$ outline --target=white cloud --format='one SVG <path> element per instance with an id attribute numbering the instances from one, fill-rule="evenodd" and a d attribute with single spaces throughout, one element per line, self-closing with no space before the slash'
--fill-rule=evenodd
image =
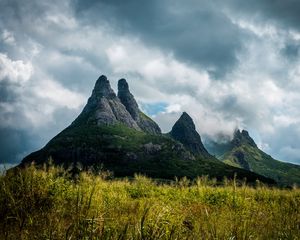
<path id="1" fill-rule="evenodd" d="M 7 79 L 15 83 L 23 83 L 29 80 L 33 73 L 33 65 L 29 62 L 24 62 L 23 60 L 19 60 L 15 61 L 10 59 L 6 54 L 0 53 L 0 81 Z"/>
<path id="2" fill-rule="evenodd" d="M 166 107 L 166 112 L 169 113 L 174 113 L 178 112 L 177 113 L 182 111 L 181 109 L 181 105 L 179 104 L 172 104 Z"/>
<path id="3" fill-rule="evenodd" d="M 33 87 L 32 91 L 33 91 L 37 98 L 44 99 L 51 102 L 51 103 L 57 107 L 67 107 L 71 109 L 77 109 L 81 106 L 82 106 L 85 101 L 85 97 L 78 93 L 74 92 L 71 91 L 63 87 L 58 83 L 52 80 L 47 79 L 43 79 L 45 80 L 40 81 L 38 85 Z"/>

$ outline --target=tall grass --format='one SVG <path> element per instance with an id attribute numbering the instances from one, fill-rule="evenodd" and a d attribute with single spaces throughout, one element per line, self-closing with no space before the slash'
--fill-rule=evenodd
<path id="1" fill-rule="evenodd" d="M 140 175 L 136 175 L 134 179 L 110 180 L 105 179 L 105 175 L 97 175 L 86 173 L 82 173 L 75 179 L 59 168 L 50 167 L 49 169 L 38 170 L 33 166 L 18 172 L 10 172 L 5 176 L 0 176 L 0 239 L 300 239 L 300 189 L 284 189 L 270 188 L 260 185 L 251 188 L 245 184 L 237 186 L 235 181 L 224 180 L 223 186 L 216 186 L 216 182 L 205 177 L 199 178 L 191 183 L 188 179 L 177 180 L 170 184 L 162 184 Z"/>

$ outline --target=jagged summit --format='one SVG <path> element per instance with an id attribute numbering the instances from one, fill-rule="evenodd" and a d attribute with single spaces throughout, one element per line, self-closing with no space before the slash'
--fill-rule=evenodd
<path id="1" fill-rule="evenodd" d="M 116 95 L 110 85 L 110 83 L 106 76 L 105 75 L 101 75 L 97 80 L 94 87 L 92 94 L 92 96 L 100 98 L 103 97 L 111 98 L 115 98 L 116 96 Z"/>
<path id="2" fill-rule="evenodd" d="M 123 78 L 119 80 L 118 83 L 118 91 L 123 91 L 121 90 L 128 91 L 129 91 L 129 86 L 126 80 L 126 79 Z"/>
<path id="3" fill-rule="evenodd" d="M 233 140 L 231 142 L 233 146 L 237 146 L 237 147 L 242 145 L 243 144 L 248 144 L 253 147 L 257 147 L 257 146 L 255 142 L 250 136 L 248 132 L 249 131 L 244 130 L 240 131 L 241 130 L 237 129 L 234 134 Z"/>
<path id="4" fill-rule="evenodd" d="M 139 118 L 140 113 L 138 105 L 133 95 L 130 93 L 129 86 L 126 80 L 124 79 L 120 79 L 118 82 L 118 96 L 120 100 L 126 108 L 134 120 L 138 120 Z"/>
<path id="5" fill-rule="evenodd" d="M 187 126 L 193 129 L 194 130 L 196 129 L 195 126 L 193 119 L 185 112 L 183 112 L 178 121 L 183 123 L 187 125 L 185 126 Z"/>
<path id="6" fill-rule="evenodd" d="M 161 131 L 159 127 L 152 119 L 147 116 L 140 110 L 136 101 L 134 97 L 131 93 L 129 89 L 129 85 L 125 79 L 120 79 L 118 82 L 118 96 L 120 100 L 130 114 L 132 118 L 136 121 L 137 125 L 144 131 L 151 134 L 161 134 Z"/>
<path id="7" fill-rule="evenodd" d="M 110 85 L 109 81 L 106 76 L 102 75 L 97 80 L 91 96 L 88 101 L 82 112 L 78 117 L 72 124 L 75 125 L 88 124 L 103 125 L 123 124 L 127 126 L 136 130 L 142 130 L 135 121 L 117 96 L 114 92 Z"/>
<path id="8" fill-rule="evenodd" d="M 180 142 L 189 150 L 194 154 L 207 157 L 207 156 L 211 157 L 203 145 L 200 136 L 196 130 L 195 125 L 191 117 L 185 112 L 183 112 L 179 119 L 177 121 L 172 128 L 170 135 L 176 140 Z"/>

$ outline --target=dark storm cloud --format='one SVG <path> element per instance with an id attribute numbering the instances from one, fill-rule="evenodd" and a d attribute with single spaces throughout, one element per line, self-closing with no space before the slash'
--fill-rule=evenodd
<path id="1" fill-rule="evenodd" d="M 294 42 L 290 41 L 292 42 L 288 42 L 282 50 L 283 55 L 284 55 L 288 58 L 293 60 L 297 60 L 298 56 L 299 56 L 300 48 L 300 43 L 298 42 Z"/>
<path id="2" fill-rule="evenodd" d="M 24 118 L 23 113 L 18 113 L 18 116 L 20 119 L 19 125 L 14 127 L 4 127 L 0 126 L 0 164 L 7 163 L 19 163 L 22 159 L 25 156 L 31 152 L 37 150 L 42 147 L 52 138 L 62 130 L 71 124 L 72 120 L 75 119 L 78 113 L 66 108 L 62 108 L 55 111 L 53 115 L 53 121 L 45 126 L 41 129 L 40 128 L 36 129 L 22 128 L 22 118 Z M 13 116 L 8 116 L 13 119 Z"/>
<path id="3" fill-rule="evenodd" d="M 219 7 L 207 1 L 174 1 L 166 0 L 144 1 L 135 0 L 125 1 L 108 1 L 104 0 L 100 1 L 92 0 L 85 1 L 77 0 L 75 4 L 77 15 L 82 21 L 88 24 L 97 24 L 105 22 L 109 25 L 113 25 L 115 30 L 121 33 L 137 36 L 149 45 L 156 46 L 168 52 L 174 53 L 176 57 L 194 66 L 201 66 L 207 70 L 217 78 L 221 77 L 233 68 L 237 61 L 236 54 L 242 47 L 242 40 L 250 36 L 231 22 L 226 15 L 224 15 Z"/>
<path id="4" fill-rule="evenodd" d="M 24 130 L 19 130 L 8 128 L 4 128 L 0 127 L 0 164 L 5 163 L 16 163 L 20 161 L 21 156 L 24 156 L 24 154 L 28 154 L 31 149 L 38 146 L 37 142 L 32 142 L 32 139 L 36 139 L 36 135 L 35 138 L 26 131 Z"/>
<path id="5" fill-rule="evenodd" d="M 255 26 L 257 24 L 263 26 L 271 26 L 276 27 L 278 31 L 287 36 L 289 31 L 300 32 L 300 1 L 296 0 L 253 0 L 249 1 L 229 0 L 228 1 L 218 0 L 219 5 L 222 5 L 227 11 L 229 15 L 233 15 L 237 18 L 252 22 Z M 285 45 L 281 52 L 288 60 L 294 61 L 298 56 L 300 45 L 300 41 L 296 42 L 290 39 L 286 39 Z"/>
<path id="6" fill-rule="evenodd" d="M 12 89 L 12 83 L 11 85 L 8 81 L 2 80 L 4 81 L 0 81 L 0 103 L 6 102 L 7 103 L 16 101 L 17 97 L 18 97 L 17 94 L 13 93 Z"/>
<path id="7" fill-rule="evenodd" d="M 295 29 L 300 30 L 300 1 L 296 0 L 254 0 L 248 1 L 230 0 L 226 1 L 226 6 L 222 0 L 218 1 L 225 6 L 231 11 L 233 10 L 237 12 L 242 16 L 249 18 L 258 18 L 263 23 L 267 23 L 269 22 L 276 23 L 287 29 Z"/>

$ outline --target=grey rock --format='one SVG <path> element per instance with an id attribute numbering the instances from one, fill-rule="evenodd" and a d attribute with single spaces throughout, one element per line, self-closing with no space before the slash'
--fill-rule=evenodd
<path id="1" fill-rule="evenodd" d="M 142 130 L 147 133 L 152 134 L 161 134 L 161 130 L 159 126 L 149 117 L 142 112 L 140 110 L 140 116 L 138 120 L 137 119 L 137 123 Z"/>
<path id="2" fill-rule="evenodd" d="M 143 147 L 145 149 L 146 153 L 150 154 L 154 154 L 160 151 L 161 151 L 162 148 L 161 145 L 157 144 L 153 144 L 151 141 L 150 143 L 144 144 Z"/>
<path id="3" fill-rule="evenodd" d="M 106 77 L 103 75 L 98 78 L 98 79 L 93 90 L 92 94 L 82 112 L 72 124 L 75 125 L 87 124 L 108 125 L 121 123 L 129 127 L 137 130 L 141 130 L 141 129 L 121 102 L 112 89 L 109 82 Z"/>
<path id="4" fill-rule="evenodd" d="M 120 79 L 118 82 L 118 96 L 120 100 L 132 117 L 135 120 L 138 125 L 144 132 L 152 134 L 161 134 L 161 131 L 159 127 L 152 119 L 141 112 L 136 101 L 134 97 L 130 92 L 128 82 L 124 79 Z"/>
<path id="5" fill-rule="evenodd" d="M 129 86 L 126 80 L 124 79 L 120 79 L 118 82 L 118 96 L 120 100 L 135 121 L 139 119 L 139 108 L 137 103 L 134 97 L 130 92 L 129 90 Z"/>

